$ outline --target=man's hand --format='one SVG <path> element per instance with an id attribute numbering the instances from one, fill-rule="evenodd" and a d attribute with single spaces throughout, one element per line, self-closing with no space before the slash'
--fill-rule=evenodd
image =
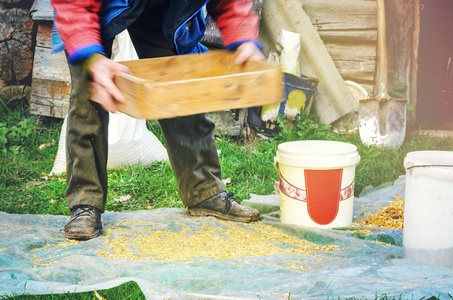
<path id="1" fill-rule="evenodd" d="M 237 56 L 236 55 L 235 63 L 237 64 L 241 64 L 245 62 L 245 61 L 249 59 L 258 61 L 262 61 L 265 60 L 265 57 L 260 50 L 256 45 L 254 42 L 245 42 L 237 48 L 235 52 Z"/>
<path id="2" fill-rule="evenodd" d="M 103 109 L 108 112 L 116 112 L 117 108 L 116 101 L 125 101 L 124 97 L 113 81 L 113 76 L 115 72 L 122 72 L 130 74 L 129 68 L 105 57 L 100 57 L 91 64 L 89 68 L 93 82 L 93 88 L 91 96 L 92 100 L 100 104 Z"/>

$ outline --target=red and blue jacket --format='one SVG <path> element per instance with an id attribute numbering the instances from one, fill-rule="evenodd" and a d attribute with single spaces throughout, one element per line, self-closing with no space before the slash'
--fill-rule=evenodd
<path id="1" fill-rule="evenodd" d="M 53 42 L 52 49 L 54 53 L 65 49 L 68 56 L 69 63 L 76 64 L 96 53 L 104 52 L 101 40 L 113 39 L 115 35 L 126 29 L 150 4 L 152 0 L 51 0 L 51 4 L 55 10 Z M 204 52 L 208 49 L 199 43 L 205 31 L 205 24 L 203 10 L 205 5 L 208 13 L 215 19 L 223 37 L 223 43 L 226 49 L 232 49 L 246 41 L 254 41 L 259 47 L 258 36 L 258 17 L 252 10 L 252 3 L 248 0 L 165 0 L 170 2 L 169 8 L 162 21 L 164 35 L 172 48 L 174 54 L 183 54 Z"/>

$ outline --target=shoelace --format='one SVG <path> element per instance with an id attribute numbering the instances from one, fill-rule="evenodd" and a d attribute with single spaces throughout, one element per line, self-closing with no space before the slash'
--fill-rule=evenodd
<path id="1" fill-rule="evenodd" d="M 78 206 L 76 210 L 80 209 L 80 211 L 76 214 L 74 216 L 68 223 L 68 224 L 73 221 L 75 220 L 84 213 L 88 213 L 88 215 L 92 218 L 94 218 L 93 214 L 94 210 L 95 209 L 88 206 Z"/>
<path id="2" fill-rule="evenodd" d="M 234 196 L 234 193 L 230 192 L 228 192 L 225 198 L 225 207 L 226 211 L 229 211 L 232 206 L 232 201 L 238 202 L 237 201 L 233 196 Z"/>
<path id="3" fill-rule="evenodd" d="M 59 230 L 63 232 L 67 227 L 69 225 L 80 216 L 84 213 L 88 213 L 89 216 L 93 219 L 95 219 L 94 215 L 95 211 L 95 209 L 89 206 L 79 206 L 74 210 L 80 209 L 80 211 L 72 217 L 62 230 Z"/>

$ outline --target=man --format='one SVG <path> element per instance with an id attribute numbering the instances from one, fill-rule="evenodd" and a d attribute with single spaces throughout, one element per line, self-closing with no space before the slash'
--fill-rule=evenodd
<path id="1" fill-rule="evenodd" d="M 257 36 L 258 18 L 252 11 L 251 0 L 138 0 L 52 0 L 51 3 L 55 10 L 55 27 L 63 43 L 58 43 L 58 35 L 53 35 L 53 52 L 65 49 L 72 79 L 72 87 L 68 117 L 67 142 L 67 184 L 66 199 L 72 214 L 68 223 L 64 228 L 65 236 L 70 239 L 86 240 L 98 236 L 102 227 L 101 214 L 104 210 L 107 192 L 107 145 L 108 113 L 117 111 L 116 102 L 125 100 L 112 80 L 114 72 L 130 72 L 127 67 L 109 59 L 113 40 L 116 35 L 127 28 L 139 58 L 147 58 L 167 56 L 178 54 L 199 53 L 207 51 L 199 42 L 204 32 L 204 7 L 217 22 L 226 48 L 237 53 L 236 63 L 240 64 L 249 59 L 263 60 Z M 221 169 L 213 133 L 215 125 L 205 114 L 190 116 L 159 121 L 182 201 L 192 216 L 213 216 L 223 219 L 245 222 L 257 221 L 261 217 L 257 210 L 241 205 L 228 193 L 221 179 Z M 89 83 L 95 87 L 91 97 L 97 102 L 89 101 Z"/>

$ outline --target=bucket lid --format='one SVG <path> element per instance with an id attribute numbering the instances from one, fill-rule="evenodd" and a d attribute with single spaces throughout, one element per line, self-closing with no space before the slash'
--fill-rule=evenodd
<path id="1" fill-rule="evenodd" d="M 352 144 L 342 142 L 330 141 L 322 141 L 315 140 L 311 141 L 298 141 L 283 143 L 278 146 L 276 160 L 281 164 L 299 167 L 319 169 L 328 168 L 339 168 L 356 165 L 359 161 L 359 157 L 356 146 Z"/>

